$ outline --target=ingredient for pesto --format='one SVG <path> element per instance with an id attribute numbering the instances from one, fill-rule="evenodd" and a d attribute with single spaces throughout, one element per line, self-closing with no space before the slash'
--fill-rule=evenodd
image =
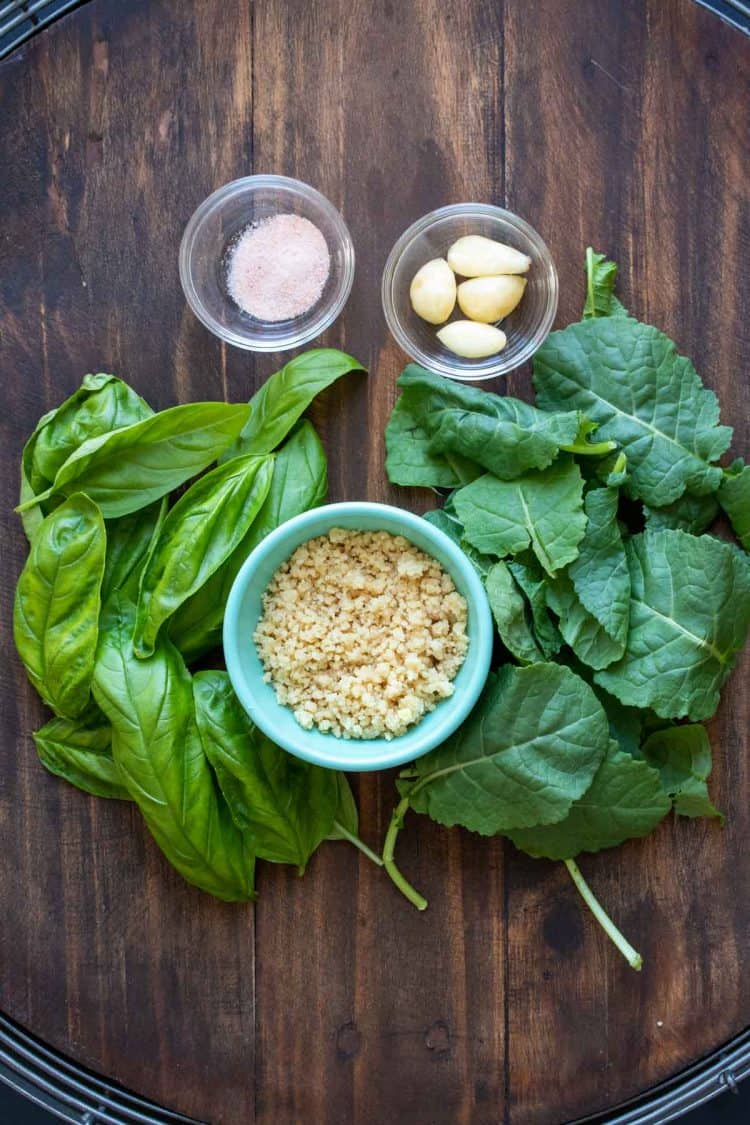
<path id="1" fill-rule="evenodd" d="M 437 333 L 437 337 L 444 346 L 455 354 L 465 358 L 483 358 L 500 352 L 505 348 L 507 341 L 505 333 L 493 325 L 480 323 L 469 320 L 457 320 L 444 325 Z"/>
<path id="2" fill-rule="evenodd" d="M 453 382 L 410 365 L 399 379 L 402 392 L 386 428 L 387 472 L 394 483 L 450 489 L 443 508 L 426 515 L 461 546 L 485 583 L 502 649 L 483 696 L 460 732 L 400 774 L 399 797 L 384 846 L 383 862 L 398 887 L 421 910 L 428 904 L 397 868 L 393 849 L 408 809 L 488 835 L 502 834 L 531 856 L 561 860 L 594 916 L 636 970 L 642 960 L 598 903 L 574 859 L 579 853 L 598 851 L 650 833 L 672 809 L 677 816 L 722 819 L 708 792 L 712 747 L 700 721 L 712 717 L 750 626 L 750 558 L 736 546 L 705 532 L 722 506 L 745 550 L 750 546 L 750 470 L 741 459 L 723 470 L 717 462 L 730 443 L 732 430 L 719 424 L 719 402 L 664 333 L 631 317 L 613 293 L 617 266 L 589 248 L 586 259 L 587 287 L 582 321 L 550 335 L 533 360 L 537 407 Z"/>
<path id="3" fill-rule="evenodd" d="M 453 311 L 456 301 L 456 280 L 453 272 L 445 260 L 438 258 L 427 262 L 415 274 L 410 287 L 410 298 L 414 311 L 423 319 L 432 324 L 441 324 L 448 320 Z"/>
<path id="4" fill-rule="evenodd" d="M 457 298 L 460 309 L 469 320 L 493 325 L 507 316 L 516 308 L 524 294 L 527 282 L 524 277 L 504 276 L 473 278 L 463 282 L 457 288 Z"/>
<path id="5" fill-rule="evenodd" d="M 188 665 L 218 644 L 226 600 L 235 574 L 252 548 L 281 522 L 323 501 L 327 488 L 325 453 L 311 424 L 299 417 L 316 394 L 339 377 L 362 366 L 353 358 L 329 348 L 299 355 L 268 380 L 248 405 L 210 403 L 179 406 L 157 414 L 123 382 L 108 375 L 87 376 L 75 395 L 42 419 L 23 451 L 21 496 L 31 550 L 17 586 L 14 619 L 16 646 L 33 685 L 56 716 L 33 735 L 45 768 L 89 794 L 135 801 L 160 849 L 188 881 L 224 900 L 253 898 L 255 859 L 291 863 L 301 871 L 323 839 L 347 839 L 377 864 L 381 861 L 359 840 L 356 807 L 344 775 L 293 759 L 258 732 L 234 697 L 225 672 L 202 672 L 194 677 Z M 169 508 L 169 492 L 198 476 Z"/>
<path id="6" fill-rule="evenodd" d="M 460 238 L 452 244 L 447 253 L 448 264 L 456 274 L 468 278 L 502 275 L 514 275 L 528 272 L 532 260 L 526 255 L 510 246 L 481 235 L 468 235 Z"/>
<path id="7" fill-rule="evenodd" d="M 468 646 L 466 602 L 438 562 L 403 537 L 386 532 L 334 529 L 301 545 L 277 571 L 263 597 L 263 613 L 253 636 L 265 669 L 265 680 L 274 687 L 279 703 L 291 707 L 300 726 L 345 738 L 392 738 L 402 734 L 453 692 L 453 681 L 465 659 Z"/>

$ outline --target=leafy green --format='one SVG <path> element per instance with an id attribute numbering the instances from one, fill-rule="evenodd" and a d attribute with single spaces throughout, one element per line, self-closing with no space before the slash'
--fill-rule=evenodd
<path id="1" fill-rule="evenodd" d="M 452 505 L 448 504 L 442 509 L 436 509 L 425 513 L 424 519 L 443 532 L 458 546 L 462 549 L 472 563 L 479 576 L 484 579 L 495 561 L 491 556 L 485 555 L 478 551 L 465 539 L 463 526 L 453 510 Z"/>
<path id="2" fill-rule="evenodd" d="M 700 496 L 685 492 L 680 498 L 663 508 L 644 507 L 645 523 L 647 528 L 657 530 L 661 528 L 678 529 L 697 535 L 705 531 L 714 521 L 718 515 L 719 505 L 716 495 L 712 493 Z"/>
<path id="3" fill-rule="evenodd" d="M 129 800 L 129 795 L 122 783 L 113 759 L 111 747 L 112 735 L 111 727 L 97 706 L 93 705 L 77 720 L 54 718 L 33 735 L 40 761 L 49 771 L 89 794 L 106 798 Z"/>
<path id="4" fill-rule="evenodd" d="M 199 589 L 178 608 L 170 623 L 170 637 L 187 661 L 191 661 L 220 644 L 224 609 L 231 587 L 240 568 L 253 549 L 275 528 L 289 519 L 321 504 L 327 495 L 327 466 L 324 450 L 311 423 L 303 420 L 276 454 L 270 489 L 262 507 L 240 543 L 229 557 Z"/>
<path id="5" fill-rule="evenodd" d="M 618 269 L 616 262 L 607 259 L 605 254 L 598 253 L 588 246 L 586 253 L 585 267 L 586 277 L 586 297 L 581 319 L 609 316 L 628 316 L 627 311 L 614 293 Z"/>
<path id="6" fill-rule="evenodd" d="M 485 579 L 485 587 L 499 636 L 504 645 L 521 664 L 529 664 L 544 661 L 546 658 L 527 619 L 525 598 L 518 588 L 507 564 L 500 560 L 492 566 Z"/>
<path id="7" fill-rule="evenodd" d="M 596 681 L 625 704 L 653 708 L 661 717 L 709 718 L 717 707 L 720 689 L 732 669 L 735 654 L 742 647 L 750 620 L 750 562 L 733 546 L 709 536 L 694 537 L 678 530 L 662 530 L 635 536 L 626 545 L 632 585 L 630 628 L 625 654 L 619 661 L 597 674 Z"/>
<path id="8" fill-rule="evenodd" d="M 264 455 L 271 452 L 281 443 L 316 396 L 345 374 L 355 371 L 365 371 L 364 367 L 353 357 L 334 348 L 311 349 L 293 358 L 281 369 L 270 377 L 250 401 L 250 414 L 235 444 L 224 452 L 221 461 L 242 454 Z"/>
<path id="9" fill-rule="evenodd" d="M 419 428 L 419 445 L 424 447 L 424 433 L 430 438 L 425 451 L 440 458 L 435 464 L 443 465 L 446 460 L 454 475 L 444 477 L 448 487 L 466 482 L 467 475 L 477 463 L 502 479 L 515 479 L 530 469 L 544 469 L 553 462 L 562 447 L 575 441 L 581 425 L 577 411 L 561 414 L 544 413 L 518 399 L 497 396 L 434 374 L 412 364 L 405 369 L 398 382 L 406 399 L 409 423 Z M 402 466 L 412 464 L 413 451 L 407 447 L 415 439 L 405 426 L 406 418 L 397 417 L 397 425 L 386 433 L 389 478 L 395 480 L 390 471 L 400 470 L 398 483 L 412 483 Z M 456 466 L 452 459 L 463 458 Z"/>
<path id="10" fill-rule="evenodd" d="M 572 805 L 586 791 L 604 755 L 609 739 L 606 717 L 592 689 L 568 669 L 556 664 L 539 663 L 523 668 L 504 666 L 488 683 L 482 698 L 463 727 L 441 746 L 418 760 L 399 783 L 399 790 L 414 809 L 447 826 L 458 824 L 486 835 L 562 820 Z"/>
<path id="11" fill-rule="evenodd" d="M 212 766 L 234 820 L 252 842 L 257 855 L 267 860 L 295 865 L 302 874 L 311 855 L 332 830 L 341 796 L 336 772 L 298 760 L 274 744 L 249 720 L 236 697 L 226 672 L 199 672 L 193 680 L 198 726 L 206 755 Z"/>
<path id="12" fill-rule="evenodd" d="M 595 852 L 618 845 L 628 839 L 641 837 L 649 834 L 671 809 L 671 803 L 661 783 L 659 773 L 644 761 L 635 759 L 620 749 L 614 740 L 610 740 L 607 751 L 587 791 L 571 807 L 565 818 L 557 823 L 516 830 L 508 834 L 515 845 L 532 856 L 559 860 L 573 858 L 581 852 Z"/>
<path id="13" fill-rule="evenodd" d="M 514 482 L 502 481 L 488 474 L 457 491 L 453 497 L 456 511 L 464 526 L 467 540 L 481 552 L 501 556 L 520 553 L 530 546 L 544 569 L 552 576 L 577 556 L 579 543 L 585 531 L 586 519 L 583 510 L 583 481 L 578 467 L 571 458 L 560 457 L 550 468 L 540 472 L 529 473 Z"/>
<path id="14" fill-rule="evenodd" d="M 37 503 L 56 493 L 84 492 L 98 504 L 105 518 L 110 519 L 126 515 L 152 503 L 206 468 L 235 438 L 248 417 L 249 407 L 215 402 L 177 406 L 133 424 L 86 440 L 67 459 L 57 473 L 50 490 L 37 496 L 32 503 Z"/>
<path id="15" fill-rule="evenodd" d="M 166 517 L 167 503 L 166 497 L 149 506 L 118 519 L 109 521 L 106 525 L 107 542 L 104 575 L 102 585 L 101 596 L 103 605 L 115 591 L 119 591 L 131 600 L 136 601 L 140 576 L 156 531 Z"/>
<path id="16" fill-rule="evenodd" d="M 82 494 L 75 494 L 47 516 L 34 537 L 30 553 L 17 584 L 13 620 L 15 644 L 32 684 L 46 703 L 59 715 L 75 719 L 88 705 L 96 648 L 106 541 L 104 522 L 96 504 Z"/>
<path id="17" fill-rule="evenodd" d="M 625 640 L 616 641 L 610 636 L 602 625 L 581 603 L 568 573 L 562 573 L 547 584 L 547 603 L 558 618 L 558 626 L 563 638 L 581 662 L 595 669 L 605 668 L 623 655 L 625 648 Z"/>
<path id="18" fill-rule="evenodd" d="M 618 509 L 618 497 L 615 489 L 597 488 L 589 490 L 584 499 L 584 509 L 587 519 L 585 534 L 579 545 L 579 555 L 569 566 L 568 573 L 577 596 L 583 607 L 597 622 L 620 650 L 616 655 L 621 656 L 627 636 L 630 606 L 630 577 L 617 515 Z"/>
<path id="19" fill-rule="evenodd" d="M 732 429 L 719 425 L 719 404 L 715 395 L 703 386 L 690 360 L 677 354 L 674 343 L 657 329 L 628 317 L 609 316 L 589 319 L 551 334 L 534 357 L 534 379 L 539 407 L 546 410 L 579 410 L 599 425 L 598 437 L 615 441 L 627 455 L 629 478 L 625 487 L 630 495 L 658 508 L 668 505 L 687 490 L 700 495 L 717 490 L 722 470 L 713 464 L 729 445 Z"/>
<path id="20" fill-rule="evenodd" d="M 533 629 L 537 642 L 547 661 L 558 652 L 563 642 L 561 633 L 548 612 L 547 601 L 548 577 L 530 551 L 509 561 L 508 567 L 517 585 L 526 597 L 530 610 Z"/>
<path id="21" fill-rule="evenodd" d="M 473 462 L 462 456 L 448 451 L 442 453 L 432 452 L 429 433 L 418 420 L 419 412 L 420 394 L 417 388 L 412 389 L 406 388 L 401 394 L 390 416 L 385 430 L 386 456 L 386 471 L 390 482 L 404 486 L 444 488 L 453 488 L 473 480 L 482 473 L 482 469 Z"/>
<path id="22" fill-rule="evenodd" d="M 647 762 L 659 771 L 663 788 L 672 798 L 676 814 L 688 817 L 712 817 L 724 820 L 723 814 L 711 803 L 706 782 L 712 767 L 711 745 L 705 728 L 700 724 L 688 724 L 677 726 L 670 726 L 651 734 L 642 745 L 640 753 Z"/>
<path id="23" fill-rule="evenodd" d="M 177 650 L 163 637 L 148 660 L 137 660 L 132 647 L 135 607 L 120 596 L 114 596 L 103 621 L 94 676 L 94 696 L 113 727 L 112 751 L 122 782 L 138 806 L 153 837 L 172 865 L 191 883 L 229 902 L 253 898 L 254 854 L 250 840 L 235 827 L 206 758 L 197 729 L 191 679 Z"/>
<path id="24" fill-rule="evenodd" d="M 736 536 L 745 550 L 750 552 L 750 466 L 740 461 L 725 472 L 718 494 L 719 502 L 729 518 Z"/>
<path id="25" fill-rule="evenodd" d="M 229 557 L 240 544 L 268 495 L 273 473 L 273 457 L 244 456 L 232 459 L 199 478 L 175 504 L 158 530 L 155 542 L 140 579 L 133 650 L 139 658 L 152 655 L 160 627 L 188 597 L 194 594 Z"/>

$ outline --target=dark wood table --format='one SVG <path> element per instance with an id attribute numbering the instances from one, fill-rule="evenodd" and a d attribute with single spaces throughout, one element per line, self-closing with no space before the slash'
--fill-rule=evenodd
<path id="1" fill-rule="evenodd" d="M 716 757 L 714 789 L 729 823 L 667 822 L 649 839 L 581 862 L 594 888 L 646 958 L 636 977 L 584 913 L 562 866 L 523 858 L 509 846 L 411 818 L 400 845 L 402 866 L 431 899 L 428 914 L 414 912 L 379 871 L 341 844 L 322 848 L 302 881 L 289 869 L 263 865 L 256 908 L 223 905 L 185 885 L 162 859 L 132 807 L 88 798 L 43 773 L 29 735 L 43 715 L 12 650 L 9 605 L 26 546 L 13 507 L 21 445 L 40 414 L 74 389 L 85 371 L 112 370 L 126 378 L 157 407 L 203 398 L 246 399 L 278 362 L 225 348 L 185 308 L 175 262 L 182 229 L 196 205 L 220 183 L 253 171 L 284 172 L 315 184 L 344 212 L 356 243 L 358 272 L 346 313 L 325 338 L 369 363 L 370 378 L 352 376 L 323 396 L 312 412 L 330 453 L 332 499 L 367 498 L 415 505 L 427 499 L 389 488 L 384 477 L 382 433 L 404 358 L 386 334 L 378 283 L 389 247 L 406 225 L 436 205 L 469 198 L 505 203 L 535 224 L 552 249 L 561 277 L 560 324 L 578 316 L 586 243 L 610 252 L 622 265 L 622 295 L 629 308 L 671 333 L 719 395 L 739 453 L 750 449 L 750 41 L 688 0 L 255 0 L 93 0 L 42 34 L 0 66 L 0 436 L 3 556 L 0 679 L 0 1008 L 69 1055 L 149 1097 L 213 1123 L 280 1125 L 524 1125 L 556 1123 L 616 1104 L 714 1049 L 750 1023 L 750 832 L 747 659 L 736 673 L 711 731 Z M 367 775 L 358 784 L 364 838 L 381 843 L 394 796 L 392 775 Z M 510 393 L 530 395 L 528 370 L 507 380 Z"/>

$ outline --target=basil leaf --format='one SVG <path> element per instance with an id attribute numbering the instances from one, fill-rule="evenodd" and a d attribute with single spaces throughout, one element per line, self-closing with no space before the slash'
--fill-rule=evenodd
<path id="1" fill-rule="evenodd" d="M 750 618 L 750 564 L 736 547 L 709 536 L 694 537 L 678 530 L 663 530 L 635 536 L 626 544 L 632 587 L 630 626 L 626 650 L 621 660 L 595 675 L 597 682 L 627 705 L 652 708 L 663 718 L 677 718 L 687 715 L 694 720 L 711 717 L 719 701 L 719 691 L 731 671 L 736 653 L 743 647 Z"/>
<path id="2" fill-rule="evenodd" d="M 197 673 L 193 682 L 197 721 L 205 752 L 213 768 L 235 823 L 251 839 L 257 856 L 274 862 L 293 864 L 303 873 L 308 860 L 321 842 L 330 834 L 340 801 L 339 783 L 335 772 L 299 760 L 272 743 L 248 718 L 233 691 L 227 674 L 218 670 Z"/>
<path id="3" fill-rule="evenodd" d="M 47 499 L 48 494 L 81 491 L 98 503 L 105 518 L 116 518 L 140 509 L 160 498 L 206 468 L 235 438 L 248 416 L 249 407 L 215 402 L 177 406 L 129 426 L 86 440 L 62 465 L 49 492 L 40 494 L 35 502 Z"/>
<path id="4" fill-rule="evenodd" d="M 122 783 L 113 759 L 111 747 L 112 735 L 111 726 L 98 708 L 94 704 L 77 720 L 54 718 L 33 735 L 40 761 L 49 771 L 89 794 L 106 798 L 129 800 L 129 795 Z"/>
<path id="5" fill-rule="evenodd" d="M 514 482 L 502 481 L 488 474 L 457 491 L 452 498 L 457 513 L 464 526 L 467 540 L 479 551 L 500 556 L 520 553 L 530 546 L 544 569 L 552 576 L 577 556 L 579 544 L 585 530 L 586 518 L 583 512 L 583 481 L 577 465 L 569 458 L 560 458 L 553 466 L 541 472 L 529 473 Z"/>
<path id="6" fill-rule="evenodd" d="M 548 410 L 579 410 L 599 425 L 599 439 L 615 441 L 627 456 L 629 478 L 625 487 L 628 494 L 658 508 L 670 504 L 687 489 L 699 495 L 715 491 L 721 480 L 721 468 L 709 463 L 717 460 L 731 442 L 731 428 L 719 426 L 719 403 L 714 393 L 704 387 L 690 360 L 677 354 L 674 342 L 655 328 L 630 318 L 610 316 L 586 320 L 551 334 L 534 357 L 534 379 L 539 407 Z"/>
<path id="7" fill-rule="evenodd" d="M 187 881 L 228 902 L 253 898 L 254 852 L 248 839 L 235 827 L 203 750 L 196 722 L 191 679 L 178 652 L 163 638 L 149 660 L 136 660 L 132 647 L 135 607 L 120 596 L 114 596 L 103 623 L 94 676 L 94 696 L 113 727 L 112 754 L 126 790 L 139 807 L 149 830 L 169 861 Z"/>
<path id="8" fill-rule="evenodd" d="M 568 573 L 578 599 L 584 608 L 598 623 L 619 649 L 616 658 L 622 655 L 627 636 L 630 606 L 630 579 L 627 560 L 617 518 L 618 496 L 614 489 L 599 488 L 588 491 L 584 499 L 584 509 L 587 519 L 585 534 L 579 545 L 579 555 L 569 566 Z"/>
<path id="9" fill-rule="evenodd" d="M 45 518 L 32 543 L 30 553 L 17 584 L 14 607 L 14 640 L 31 682 L 44 701 L 60 715 L 75 719 L 88 705 L 96 649 L 101 588 L 105 558 L 106 534 L 100 510 L 88 497 L 77 493 Z"/>
<path id="10" fill-rule="evenodd" d="M 546 468 L 557 456 L 562 447 L 575 441 L 580 422 L 577 411 L 554 414 L 543 412 L 517 399 L 491 394 L 432 373 L 413 364 L 408 366 L 398 380 L 413 419 L 430 438 L 427 452 L 440 458 L 460 457 L 459 467 L 463 480 L 448 481 L 448 486 L 465 483 L 467 470 L 474 462 L 503 479 L 515 479 L 528 470 Z M 400 441 L 409 440 L 399 433 Z"/>
<path id="11" fill-rule="evenodd" d="M 604 254 L 598 253 L 588 246 L 586 253 L 585 268 L 587 285 L 585 302 L 582 315 L 583 319 L 606 316 L 628 316 L 627 311 L 614 294 L 618 267 L 614 261 L 608 260 Z"/>
<path id="12" fill-rule="evenodd" d="M 364 367 L 353 357 L 335 349 L 322 348 L 310 350 L 290 360 L 281 370 L 270 376 L 250 401 L 250 415 L 235 444 L 222 455 L 222 461 L 241 454 L 263 455 L 271 452 L 280 444 L 316 396 L 342 376 L 353 371 L 365 371 Z"/>
<path id="13" fill-rule="evenodd" d="M 527 620 L 525 598 L 516 585 L 508 565 L 501 561 L 492 566 L 485 579 L 485 588 L 500 639 L 509 652 L 522 664 L 541 662 L 546 659 Z"/>
<path id="14" fill-rule="evenodd" d="M 166 515 L 167 502 L 166 497 L 145 508 L 106 523 L 107 545 L 101 596 L 103 605 L 117 590 L 134 602 L 137 598 L 140 575 L 156 532 Z"/>
<path id="15" fill-rule="evenodd" d="M 38 487 L 35 475 L 44 488 L 54 481 L 56 474 L 67 459 L 85 440 L 128 426 L 152 416 L 154 412 L 126 383 L 112 375 L 100 373 L 85 376 L 78 391 L 47 417 L 45 423 L 37 429 L 32 458 L 32 482 Z"/>
<path id="16" fill-rule="evenodd" d="M 609 739 L 606 716 L 591 688 L 568 669 L 556 664 L 537 663 L 524 668 L 505 666 L 491 679 L 476 708 L 460 730 L 436 750 L 419 759 L 408 772 L 408 780 L 399 781 L 399 790 L 414 809 L 449 827 L 457 824 L 486 835 L 562 820 L 572 805 L 587 790 L 605 753 Z"/>
<path id="17" fill-rule="evenodd" d="M 678 726 L 671 726 L 651 734 L 642 745 L 640 753 L 647 762 L 659 771 L 663 788 L 671 796 L 676 814 L 688 817 L 714 817 L 724 821 L 723 814 L 711 803 L 706 782 L 712 767 L 712 755 L 710 742 L 705 728 L 698 723 Z"/>
<path id="18" fill-rule="evenodd" d="M 305 419 L 295 430 L 276 455 L 270 489 L 263 505 L 240 544 L 199 590 L 178 608 L 170 624 L 170 636 L 187 661 L 191 661 L 220 644 L 225 605 L 232 585 L 240 568 L 253 549 L 273 530 L 289 519 L 322 503 L 327 495 L 327 467 L 325 453 L 313 426 Z"/>
<path id="19" fill-rule="evenodd" d="M 595 852 L 618 845 L 626 840 L 648 835 L 671 809 L 671 803 L 661 784 L 658 772 L 643 761 L 638 761 L 619 749 L 616 742 L 610 740 L 606 754 L 585 794 L 574 803 L 564 819 L 554 824 L 516 830 L 508 834 L 515 846 L 533 856 L 558 860 L 572 858 L 582 852 Z"/>
<path id="20" fill-rule="evenodd" d="M 715 494 L 699 496 L 686 492 L 671 504 L 661 508 L 644 507 L 646 527 L 652 530 L 663 528 L 684 530 L 696 535 L 701 534 L 713 523 L 719 512 L 719 503 Z"/>
<path id="21" fill-rule="evenodd" d="M 133 649 L 138 657 L 152 655 L 160 627 L 183 602 L 200 588 L 210 576 L 226 561 L 242 540 L 265 500 L 269 490 L 273 473 L 273 458 L 247 456 L 234 459 L 206 474 L 193 484 L 169 512 L 158 531 L 140 580 Z"/>
<path id="22" fill-rule="evenodd" d="M 430 435 L 418 420 L 420 413 L 420 391 L 407 388 L 402 392 L 389 418 L 385 431 L 386 455 L 386 470 L 389 480 L 395 484 L 414 487 L 452 488 L 472 481 L 482 473 L 482 468 L 459 454 L 448 451 L 440 453 L 432 451 Z"/>
<path id="23" fill-rule="evenodd" d="M 744 549 L 750 552 L 750 465 L 739 462 L 726 471 L 718 495 L 719 502 L 729 518 L 736 536 Z"/>
<path id="24" fill-rule="evenodd" d="M 344 773 L 336 771 L 338 794 L 338 799 L 335 819 L 326 840 L 344 840 L 351 842 L 356 839 L 355 846 L 359 846 L 358 840 L 359 822 L 358 809 L 348 779 Z"/>

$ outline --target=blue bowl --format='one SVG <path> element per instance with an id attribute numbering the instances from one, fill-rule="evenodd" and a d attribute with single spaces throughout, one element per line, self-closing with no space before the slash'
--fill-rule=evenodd
<path id="1" fill-rule="evenodd" d="M 350 771 L 366 771 L 396 766 L 414 760 L 446 740 L 468 715 L 481 693 L 489 671 L 493 640 L 493 625 L 489 604 L 481 581 L 467 557 L 441 530 L 408 511 L 366 501 L 326 505 L 291 519 L 269 534 L 246 560 L 233 585 L 226 606 L 223 635 L 226 666 L 236 694 L 253 722 L 273 741 L 301 759 L 326 767 Z M 402 735 L 391 739 L 345 739 L 300 726 L 289 708 L 278 703 L 273 687 L 264 681 L 262 665 L 252 638 L 262 610 L 261 598 L 277 569 L 304 542 L 334 529 L 381 530 L 402 536 L 439 561 L 467 602 L 469 648 L 464 662 L 454 681 L 454 693 Z"/>

